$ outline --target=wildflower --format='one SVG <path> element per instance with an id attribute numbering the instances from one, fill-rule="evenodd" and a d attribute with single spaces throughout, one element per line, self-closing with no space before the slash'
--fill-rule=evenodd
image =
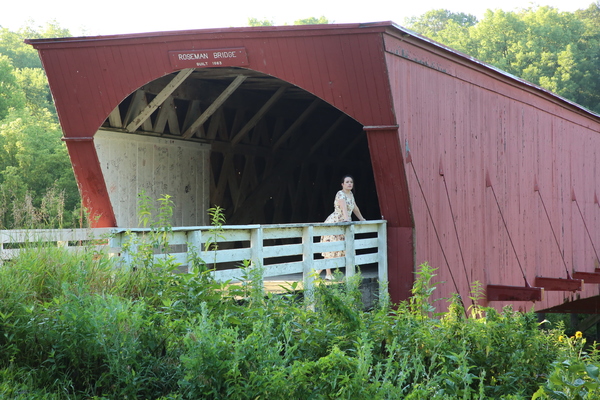
<path id="1" fill-rule="evenodd" d="M 563 342 L 564 338 L 563 334 L 562 336 L 561 334 L 558 338 L 559 343 L 560 342 Z"/>
<path id="2" fill-rule="evenodd" d="M 582 337 L 582 333 L 581 331 L 577 331 L 575 334 L 575 338 L 577 339 L 581 339 Z"/>

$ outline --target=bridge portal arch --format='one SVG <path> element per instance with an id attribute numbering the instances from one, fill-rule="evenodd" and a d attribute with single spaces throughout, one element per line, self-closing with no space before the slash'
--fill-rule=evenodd
<path id="1" fill-rule="evenodd" d="M 339 177 L 348 172 L 356 177 L 356 197 L 366 218 L 388 220 L 389 286 L 394 301 L 408 297 L 414 275 L 413 223 L 398 122 L 395 115 L 383 37 L 398 29 L 389 22 L 359 24 L 233 28 L 73 38 L 27 40 L 38 50 L 49 81 L 80 192 L 95 227 L 119 226 L 119 219 L 133 218 L 133 197 L 139 188 L 158 182 L 156 195 L 171 192 L 188 199 L 201 190 L 203 201 L 189 208 L 184 200 L 179 225 L 203 223 L 197 217 L 209 205 L 217 204 L 226 209 L 228 223 L 322 221 L 331 210 Z M 169 157 L 164 154 L 181 154 L 193 147 L 205 155 L 203 172 L 210 171 L 193 184 L 181 177 L 192 172 L 192 155 Z M 123 161 L 127 155 L 126 147 L 153 153 L 152 159 L 109 164 L 106 151 L 116 151 Z M 131 180 L 132 175 L 143 179 Z"/>
<path id="2" fill-rule="evenodd" d="M 307 222 L 323 221 L 331 210 L 335 193 L 339 188 L 338 180 L 344 174 L 352 174 L 356 181 L 356 196 L 365 215 L 378 219 L 380 213 L 368 146 L 367 134 L 360 123 L 313 94 L 288 82 L 247 68 L 233 67 L 182 70 L 163 76 L 137 88 L 115 107 L 99 128 L 93 139 L 117 226 L 130 227 L 137 225 L 136 195 L 143 190 L 153 198 L 169 193 L 176 205 L 175 226 L 207 225 L 206 212 L 208 207 L 217 205 L 223 208 L 229 224 Z"/>

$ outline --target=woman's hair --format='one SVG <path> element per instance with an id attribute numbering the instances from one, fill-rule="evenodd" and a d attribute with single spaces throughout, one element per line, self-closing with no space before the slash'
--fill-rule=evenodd
<path id="1" fill-rule="evenodd" d="M 343 184 L 346 178 L 351 178 L 354 182 L 354 179 L 352 175 L 347 174 L 343 176 L 342 175 L 341 182 L 339 182 Z"/>

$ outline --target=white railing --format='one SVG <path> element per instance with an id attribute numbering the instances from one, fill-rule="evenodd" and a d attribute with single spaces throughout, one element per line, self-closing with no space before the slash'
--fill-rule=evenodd
<path id="1" fill-rule="evenodd" d="M 263 278 L 296 274 L 301 274 L 305 290 L 311 288 L 315 277 L 314 270 L 343 268 L 346 276 L 353 276 L 357 266 L 377 265 L 377 273 L 380 284 L 387 284 L 387 253 L 386 220 L 323 224 L 325 223 L 231 226 L 224 226 L 218 232 L 212 227 L 175 227 L 168 234 L 169 254 L 155 254 L 157 259 L 169 256 L 182 265 L 187 265 L 192 254 L 196 254 L 211 268 L 215 267 L 214 276 L 218 281 L 243 280 L 244 271 L 240 267 L 244 261 L 250 261 L 252 265 L 262 267 Z M 135 250 L 135 244 L 148 234 L 149 229 L 137 229 L 104 228 L 98 229 L 46 230 L 20 230 L 0 231 L 0 255 L 3 260 L 15 257 L 24 243 L 53 242 L 60 246 L 75 250 L 91 244 L 122 258 L 125 266 L 132 262 Z M 342 241 L 320 243 L 320 236 L 345 234 L 346 240 Z M 344 250 L 346 257 L 323 259 L 319 253 Z M 217 242 L 217 250 L 205 250 L 206 242 Z"/>
<path id="2" fill-rule="evenodd" d="M 106 249 L 108 245 L 110 236 L 115 228 L 85 228 L 83 229 L 31 229 L 9 230 L 0 230 L 0 262 L 15 258 L 24 247 L 28 247 L 53 243 L 60 247 L 64 247 L 70 250 L 76 251 L 93 246 L 100 251 Z"/>

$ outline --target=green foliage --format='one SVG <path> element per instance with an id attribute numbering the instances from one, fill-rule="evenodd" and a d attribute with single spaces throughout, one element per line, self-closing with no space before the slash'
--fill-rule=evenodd
<path id="1" fill-rule="evenodd" d="M 50 226 L 58 227 L 75 225 L 79 214 L 79 197 L 74 177 L 65 146 L 60 140 L 62 133 L 53 116 L 47 111 L 40 111 L 35 117 L 26 109 L 17 110 L 13 108 L 6 119 L 0 122 L 0 212 L 2 227 L 8 228 Z M 47 202 L 62 202 L 62 208 L 48 215 Z M 31 208 L 22 207 L 27 204 L 31 204 Z M 57 213 L 63 213 L 59 219 Z M 54 200 L 48 197 L 54 195 Z"/>
<path id="2" fill-rule="evenodd" d="M 17 80 L 11 60 L 7 56 L 0 54 L 0 121 L 5 118 L 6 118 L 11 108 L 22 108 L 25 103 L 25 97 L 19 89 Z"/>
<path id="3" fill-rule="evenodd" d="M 294 21 L 294 25 L 308 25 L 323 24 L 327 24 L 332 23 L 324 16 L 322 16 L 318 18 L 314 17 L 311 17 L 303 19 L 299 19 Z"/>
<path id="4" fill-rule="evenodd" d="M 257 18 L 248 18 L 248 26 L 254 27 L 259 26 L 273 26 L 274 24 L 275 23 L 271 20 L 266 19 L 262 20 L 260 20 Z"/>
<path id="5" fill-rule="evenodd" d="M 147 232 L 134 233 L 128 230 L 126 239 L 122 246 L 125 266 L 138 274 L 145 274 L 149 278 L 147 282 L 152 282 L 156 270 L 161 271 L 165 270 L 172 271 L 179 267 L 169 254 L 169 235 L 172 231 L 171 223 L 174 205 L 170 195 L 164 195 L 157 200 L 158 206 L 143 190 L 138 195 L 139 225 L 143 228 L 150 228 Z M 159 259 L 155 256 L 159 253 L 163 254 Z M 142 296 L 145 289 L 140 288 Z"/>
<path id="6" fill-rule="evenodd" d="M 210 207 L 208 211 L 211 225 L 211 229 L 209 231 L 209 236 L 205 242 L 205 251 L 215 250 L 219 249 L 217 243 L 219 239 L 223 239 L 223 226 L 226 222 L 224 212 L 225 210 L 219 206 Z"/>
<path id="7" fill-rule="evenodd" d="M 0 228 L 65 227 L 74 227 L 82 224 L 80 199 L 65 144 L 61 142 L 62 133 L 58 123 L 48 84 L 36 50 L 22 41 L 27 38 L 69 36 L 69 32 L 52 23 L 43 28 L 33 29 L 28 27 L 13 33 L 5 28 L 0 29 Z"/>
<path id="8" fill-rule="evenodd" d="M 223 225 L 225 224 L 225 220 L 224 209 L 219 206 L 215 205 L 214 207 L 209 208 L 208 212 L 211 224 L 211 228 L 209 231 L 209 235 L 205 241 L 205 251 L 214 251 L 213 268 L 216 268 L 216 252 L 218 249 L 218 240 L 224 238 L 223 233 Z"/>
<path id="9" fill-rule="evenodd" d="M 552 369 L 545 384 L 533 395 L 532 400 L 538 399 L 571 399 L 575 400 L 596 399 L 600 397 L 600 381 L 599 377 L 600 355 L 595 347 L 589 354 L 584 350 L 586 341 L 581 332 L 576 332 L 574 336 L 570 337 L 562 335 L 557 339 L 564 344 L 563 349 L 564 353 L 559 356 L 552 364 Z"/>
<path id="10" fill-rule="evenodd" d="M 0 390 L 7 397 L 27 393 L 33 398 L 70 399 L 105 398 L 185 399 L 313 398 L 318 399 L 361 398 L 455 399 L 529 398 L 542 387 L 557 391 L 584 379 L 591 394 L 597 374 L 590 359 L 584 359 L 578 341 L 561 339 L 559 330 L 540 330 L 534 315 L 480 307 L 467 319 L 461 300 L 454 298 L 446 314 L 434 316 L 430 305 L 435 269 L 425 264 L 420 267 L 413 292 L 415 300 L 365 313 L 359 289 L 360 274 L 345 282 L 341 276 L 329 284 L 322 282 L 315 287 L 313 307 L 308 307 L 297 293 L 263 295 L 260 268 L 245 264 L 245 283 L 241 286 L 215 282 L 205 266 L 190 274 L 172 273 L 176 265 L 170 260 L 135 270 L 116 268 L 116 259 L 92 249 L 77 255 L 60 248 L 44 247 L 22 252 L 18 258 L 0 269 Z M 555 375 L 565 371 L 565 361 L 585 368 L 570 368 L 559 389 Z M 169 202 L 165 195 L 162 202 L 164 220 L 168 214 Z M 162 213 L 150 212 L 149 225 Z"/>
<path id="11" fill-rule="evenodd" d="M 427 262 L 419 266 L 419 270 L 417 272 L 418 279 L 416 279 L 411 290 L 411 296 L 409 300 L 409 306 L 413 315 L 418 316 L 424 319 L 429 317 L 435 310 L 435 307 L 429 303 L 432 294 L 436 287 L 432 286 L 431 279 L 436 275 L 434 274 L 435 268 L 431 267 Z"/>
<path id="12" fill-rule="evenodd" d="M 425 36 L 432 37 L 448 29 L 450 24 L 455 24 L 461 27 L 469 27 L 473 26 L 478 22 L 476 17 L 474 15 L 462 13 L 456 13 L 443 9 L 437 9 L 428 11 L 422 15 L 417 17 L 405 18 L 405 25 Z"/>
<path id="13" fill-rule="evenodd" d="M 324 15 L 320 17 L 311 17 L 303 19 L 299 19 L 294 21 L 293 25 L 303 25 L 324 24 L 328 24 L 333 22 L 328 20 Z M 275 24 L 274 20 L 253 18 L 248 18 L 248 26 L 254 27 L 259 26 L 274 26 Z"/>
<path id="14" fill-rule="evenodd" d="M 15 32 L 11 31 L 6 28 L 0 28 L 0 53 L 9 57 L 12 61 L 15 67 L 20 69 L 25 68 L 41 68 L 42 66 L 36 50 L 32 47 L 23 42 L 26 39 L 32 39 L 54 37 L 67 37 L 71 36 L 70 32 L 66 29 L 62 28 L 55 22 L 51 22 L 42 27 L 27 26 L 20 29 Z"/>
<path id="15" fill-rule="evenodd" d="M 44 70 L 40 68 L 21 68 L 14 71 L 18 83 L 25 96 L 25 106 L 36 116 L 40 115 L 43 119 L 45 113 L 48 112 L 52 113 L 53 118 L 56 118 L 56 112 L 53 103 L 52 97 L 49 88 L 46 75 Z"/>
<path id="16" fill-rule="evenodd" d="M 575 13 L 561 12 L 551 7 L 534 7 L 514 12 L 487 10 L 482 20 L 478 21 L 463 13 L 455 14 L 445 10 L 432 10 L 420 17 L 405 20 L 408 27 L 449 46 L 495 66 L 505 71 L 541 86 L 597 112 L 600 112 L 600 98 L 599 91 L 600 73 L 597 67 L 600 54 L 599 16 L 599 4 L 593 4 L 586 10 L 581 10 Z"/>

